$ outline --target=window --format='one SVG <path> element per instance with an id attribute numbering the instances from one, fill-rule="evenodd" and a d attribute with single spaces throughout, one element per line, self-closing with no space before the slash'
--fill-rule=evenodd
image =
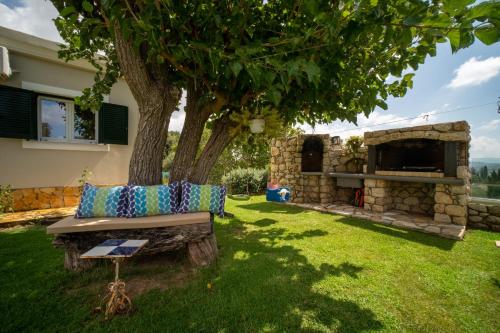
<path id="1" fill-rule="evenodd" d="M 39 138 L 43 141 L 68 142 L 89 143 L 96 143 L 97 131 L 97 114 L 89 110 L 84 110 L 75 105 L 73 101 L 60 98 L 56 98 L 45 96 L 38 96 L 38 114 L 39 120 L 38 124 Z"/>

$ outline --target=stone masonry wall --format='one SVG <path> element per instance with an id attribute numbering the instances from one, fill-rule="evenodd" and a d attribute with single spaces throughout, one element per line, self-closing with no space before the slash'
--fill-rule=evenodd
<path id="1" fill-rule="evenodd" d="M 407 211 L 415 213 L 434 216 L 434 198 L 435 188 L 434 184 L 401 182 L 392 181 L 390 184 L 390 195 L 392 198 L 392 208 L 398 210 Z"/>
<path id="2" fill-rule="evenodd" d="M 500 233 L 500 204 L 469 203 L 468 208 L 469 220 L 468 225 L 477 228 L 496 231 Z"/>
<path id="3" fill-rule="evenodd" d="M 271 146 L 270 181 L 276 184 L 288 185 L 292 189 L 291 201 L 297 203 L 330 203 L 337 201 L 348 202 L 354 191 L 350 188 L 337 187 L 335 179 L 325 174 L 331 172 L 355 172 L 356 165 L 353 162 L 353 157 L 348 154 L 342 144 L 333 145 L 329 135 L 313 135 L 322 138 L 324 146 L 323 159 L 323 168 L 322 173 L 314 174 L 303 174 L 301 171 L 301 154 L 302 146 L 307 135 L 301 135 L 297 137 L 271 139 Z M 361 160 L 361 164 L 366 163 L 366 149 L 362 149 L 355 157 Z"/>
<path id="4" fill-rule="evenodd" d="M 13 207 L 14 211 L 23 211 L 39 209 L 56 208 L 62 207 L 75 206 L 79 204 L 80 192 L 80 187 L 47 187 L 45 188 L 33 188 L 17 189 L 13 190 Z"/>
<path id="5" fill-rule="evenodd" d="M 366 174 L 365 179 L 365 208 L 378 212 L 382 212 L 392 209 L 398 209 L 416 212 L 423 212 L 429 214 L 434 214 L 434 221 L 438 223 L 449 223 L 466 226 L 468 217 L 468 204 L 470 200 L 470 183 L 471 175 L 468 167 L 470 134 L 467 122 L 461 121 L 459 122 L 438 124 L 369 132 L 364 134 L 365 145 L 376 145 L 391 141 L 409 139 L 429 139 L 458 142 L 457 147 L 457 178 L 463 180 L 464 185 L 436 184 L 433 191 L 430 185 L 419 184 L 421 189 L 415 189 L 415 193 L 421 193 L 417 195 L 410 195 L 409 191 L 405 191 L 413 183 L 398 184 L 392 181 L 370 179 Z M 433 208 L 429 207 L 433 193 Z M 409 197 L 403 198 L 407 193 Z"/>

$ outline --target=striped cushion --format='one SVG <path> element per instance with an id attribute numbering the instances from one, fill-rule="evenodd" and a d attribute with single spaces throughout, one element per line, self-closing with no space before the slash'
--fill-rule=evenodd
<path id="1" fill-rule="evenodd" d="M 158 215 L 173 214 L 177 212 L 178 200 L 178 190 L 179 186 L 177 182 L 167 185 L 143 186 L 129 186 L 128 195 L 129 201 L 128 218 L 138 217 L 151 216 Z"/>
<path id="2" fill-rule="evenodd" d="M 101 217 L 127 217 L 128 200 L 127 193 L 128 186 L 103 187 L 101 188 L 89 184 L 85 184 L 83 190 L 79 206 L 76 213 L 76 218 Z"/>
<path id="3" fill-rule="evenodd" d="M 224 216 L 224 207 L 226 191 L 226 187 L 213 185 L 199 185 L 190 183 L 186 181 L 182 181 L 181 200 L 178 212 L 181 213 L 204 211 L 208 211 L 214 214 L 218 214 L 220 216 Z"/>

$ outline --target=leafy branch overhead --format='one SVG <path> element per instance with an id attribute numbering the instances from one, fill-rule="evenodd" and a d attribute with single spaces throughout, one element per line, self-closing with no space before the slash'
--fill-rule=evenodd
<path id="1" fill-rule="evenodd" d="M 215 98 L 217 93 L 227 97 L 227 110 L 253 104 L 253 97 L 262 95 L 265 102 L 279 108 L 288 122 L 326 122 L 336 119 L 354 120 L 359 112 L 369 113 L 377 106 L 387 108 L 384 101 L 389 95 L 403 96 L 412 83 L 411 73 L 392 83 L 386 83 L 387 76 L 401 77 L 403 71 L 409 67 L 416 69 L 429 56 L 435 56 L 436 44 L 448 40 L 454 52 L 471 45 L 476 37 L 487 45 L 499 41 L 500 17 L 499 2 L 487 1 L 474 6 L 473 1 L 461 0 L 433 1 L 345 1 L 338 3 L 327 1 L 218 1 L 86 1 L 53 1 L 61 12 L 56 23 L 66 44 L 60 55 L 67 59 L 84 58 L 89 60 L 99 69 L 94 87 L 85 92 L 83 102 L 96 105 L 100 95 L 109 93 L 109 88 L 121 74 L 112 43 L 113 26 L 118 25 L 125 38 L 133 40 L 135 46 L 154 73 L 184 88 L 188 79 L 207 89 L 208 100 Z"/>

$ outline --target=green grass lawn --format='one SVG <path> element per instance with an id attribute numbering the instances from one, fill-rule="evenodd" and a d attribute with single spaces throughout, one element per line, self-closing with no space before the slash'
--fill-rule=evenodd
<path id="1" fill-rule="evenodd" d="M 299 208 L 264 202 L 262 195 L 246 201 L 228 201 L 227 210 L 235 214 L 235 219 L 216 219 L 216 231 L 220 249 L 220 257 L 216 265 L 194 272 L 180 255 L 130 262 L 125 265 L 122 278 L 127 282 L 141 281 L 145 293 L 136 292 L 134 298 L 135 312 L 106 321 L 92 311 L 113 275 L 111 265 L 101 265 L 86 273 L 68 273 L 63 270 L 63 251 L 51 248 L 51 237 L 46 235 L 43 227 L 18 228 L 0 232 L 0 332 L 45 331 L 187 332 L 284 332 L 362 332 L 366 331 L 415 332 L 497 332 L 500 327 L 500 250 L 494 247 L 494 239 L 500 239 L 500 234 L 475 230 L 468 232 L 463 242 L 457 242 L 430 235 L 376 225 L 362 220 L 304 210 Z"/>

